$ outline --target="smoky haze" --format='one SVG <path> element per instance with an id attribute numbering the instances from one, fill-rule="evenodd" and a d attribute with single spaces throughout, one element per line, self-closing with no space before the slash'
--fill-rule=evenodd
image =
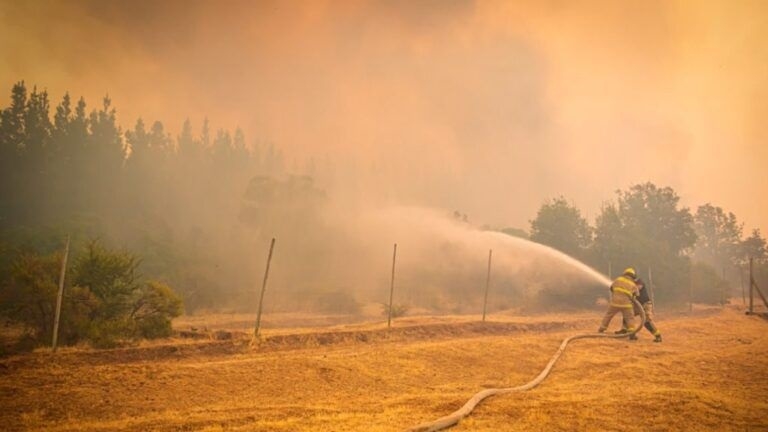
<path id="1" fill-rule="evenodd" d="M 272 296 L 276 305 L 273 309 L 292 309 L 300 298 L 310 302 L 351 294 L 362 303 L 386 302 L 391 282 L 391 265 L 395 258 L 395 304 L 403 304 L 430 312 L 480 313 L 486 284 L 489 250 L 493 250 L 489 287 L 492 310 L 515 308 L 540 309 L 551 308 L 557 299 L 559 309 L 569 302 L 571 307 L 591 307 L 610 283 L 606 277 L 585 265 L 553 249 L 529 241 L 493 231 L 481 231 L 459 218 L 422 207 L 399 206 L 352 208 L 343 203 L 321 200 L 315 208 L 306 205 L 310 200 L 303 199 L 298 208 L 291 206 L 290 211 L 274 206 L 264 206 L 263 211 L 278 214 L 271 222 L 255 224 L 261 230 L 278 235 L 273 282 L 281 288 Z M 395 241 L 398 245 L 396 258 L 393 251 Z M 565 303 L 559 296 L 571 299 Z M 266 238 L 259 243 L 266 245 Z"/>
<path id="2" fill-rule="evenodd" d="M 409 253 L 431 256 L 424 245 L 408 248 L 408 239 L 424 238 L 433 225 L 452 224 L 445 216 L 456 209 L 467 215 L 471 224 L 526 228 L 543 200 L 564 194 L 592 217 L 616 189 L 648 180 L 676 188 L 690 207 L 709 200 L 734 212 L 750 227 L 768 228 L 768 203 L 754 198 L 765 195 L 768 178 L 763 166 L 768 157 L 763 121 L 768 113 L 768 9 L 763 2 L 696 2 L 690 1 L 606 2 L 351 2 L 147 1 L 15 2 L 0 2 L 0 81 L 7 88 L 19 79 L 46 87 L 56 101 L 65 91 L 86 97 L 92 107 L 107 92 L 118 109 L 118 121 L 127 130 L 139 117 L 162 120 L 174 137 L 187 117 L 198 132 L 206 115 L 216 127 L 243 128 L 251 146 L 273 144 L 283 151 L 284 173 L 313 176 L 314 186 L 326 196 L 313 223 L 326 224 L 311 244 L 315 254 L 295 258 L 297 268 L 280 270 L 288 261 L 275 261 L 275 283 L 289 285 L 300 269 L 339 285 L 387 286 L 389 246 L 401 242 L 404 261 Z M 219 256 L 238 255 L 227 265 L 253 268 L 238 284 L 249 286 L 258 280 L 256 266 L 263 252 L 242 239 L 240 247 L 218 245 Z M 227 222 L 212 214 L 195 222 L 219 234 L 238 224 L 239 198 L 246 190 L 246 176 L 231 192 Z M 477 244 L 452 258 L 453 248 L 448 246 L 434 266 L 470 260 L 481 272 L 469 284 L 482 285 L 485 254 L 492 245 Z M 300 254 L 299 221 L 274 225 L 282 250 Z M 169 222 L 183 232 L 195 224 L 176 223 L 186 214 L 209 214 L 204 199 L 192 200 Z M 368 215 L 387 214 L 421 230 L 404 234 Z M 417 225 L 409 217 L 419 207 L 438 209 L 433 222 Z M 328 253 L 336 261 L 321 268 L 311 260 L 334 247 L 361 253 Z M 375 283 L 348 278 L 377 272 L 384 278 Z M 453 244 L 446 227 L 436 244 Z M 263 240 L 271 235 L 262 229 L 252 234 Z M 404 274 L 419 275 L 404 262 Z"/>

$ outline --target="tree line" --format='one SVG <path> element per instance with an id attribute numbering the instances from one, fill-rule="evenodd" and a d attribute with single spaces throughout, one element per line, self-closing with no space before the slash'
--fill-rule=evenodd
<path id="1" fill-rule="evenodd" d="M 104 98 L 101 106 L 88 112 L 84 98 L 74 102 L 67 92 L 52 113 L 47 91 L 34 88 L 30 93 L 23 81 L 13 85 L 10 105 L 0 112 L 0 228 L 45 223 L 81 214 L 94 213 L 104 217 L 119 214 L 121 218 L 151 212 L 167 214 L 184 212 L 184 196 L 196 201 L 201 194 L 216 201 L 221 191 L 231 186 L 226 180 L 244 172 L 274 174 L 283 171 L 283 155 L 271 145 L 261 155 L 259 146 L 246 146 L 244 133 L 238 128 L 234 133 L 220 128 L 213 134 L 207 118 L 196 136 L 188 119 L 175 138 L 159 120 L 148 125 L 140 117 L 133 128 L 125 131 L 117 124 L 116 111 L 108 97 Z M 170 192 L 181 192 L 172 200 L 168 200 Z"/>
<path id="2" fill-rule="evenodd" d="M 215 306 L 223 291 L 235 291 L 250 282 L 241 270 L 244 240 L 234 227 L 238 222 L 241 199 L 254 175 L 279 176 L 284 172 L 284 157 L 276 146 L 248 143 L 242 130 L 212 129 L 207 118 L 196 133 L 188 119 L 175 137 L 160 121 L 146 122 L 140 117 L 131 129 L 124 130 L 117 122 L 117 111 L 107 96 L 97 108 L 89 109 L 84 98 L 73 99 L 68 93 L 53 107 L 47 91 L 27 87 L 23 80 L 12 86 L 9 106 L 0 109 L 0 314 L 28 326 L 35 343 L 49 342 L 52 309 L 60 259 L 66 235 L 72 235 L 73 269 L 67 284 L 65 307 L 73 309 L 64 314 L 62 342 L 74 343 L 84 339 L 103 346 L 122 338 L 166 334 L 170 327 L 168 318 L 181 312 L 180 294 L 189 309 Z"/>
<path id="3" fill-rule="evenodd" d="M 732 295 L 740 295 L 739 285 L 747 284 L 746 267 L 751 257 L 756 262 L 762 280 L 768 258 L 765 239 L 758 229 L 753 229 L 748 235 L 744 235 L 744 226 L 734 214 L 710 203 L 698 206 L 694 212 L 680 204 L 680 196 L 670 187 L 661 187 L 649 182 L 616 191 L 615 200 L 605 203 L 591 225 L 576 206 L 561 196 L 543 203 L 534 219 L 530 221 L 530 239 L 553 247 L 585 262 L 604 273 L 612 272 L 614 277 L 628 266 L 635 266 L 646 279 L 651 268 L 657 298 L 664 303 L 686 301 L 692 292 L 694 301 L 714 303 L 722 302 Z"/>
<path id="4" fill-rule="evenodd" d="M 23 250 L 51 253 L 62 249 L 65 235 L 72 234 L 76 250 L 82 250 L 89 239 L 99 238 L 108 246 L 125 247 L 142 257 L 140 270 L 151 277 L 162 278 L 187 290 L 184 295 L 190 307 L 209 304 L 217 289 L 243 285 L 236 277 L 227 279 L 203 271 L 202 262 L 221 269 L 241 264 L 232 258 L 242 247 L 240 236 L 233 227 L 238 223 L 241 201 L 250 179 L 257 175 L 278 176 L 285 172 L 284 156 L 276 146 L 247 142 L 242 130 L 212 129 L 207 118 L 196 134 L 190 121 L 186 120 L 177 136 L 168 131 L 161 121 L 146 122 L 140 117 L 132 128 L 125 130 L 117 123 L 117 112 L 108 96 L 91 111 L 82 97 L 75 101 L 67 92 L 56 106 L 52 107 L 47 91 L 32 87 L 31 92 L 23 81 L 13 85 L 9 105 L 0 112 L 0 271 L 8 268 L 16 252 Z"/>

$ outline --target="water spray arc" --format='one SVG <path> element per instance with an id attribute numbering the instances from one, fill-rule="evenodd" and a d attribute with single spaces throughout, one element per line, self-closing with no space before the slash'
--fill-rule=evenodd
<path id="1" fill-rule="evenodd" d="M 606 286 L 610 285 L 611 280 L 593 268 L 574 258 L 554 248 L 532 241 L 496 232 L 488 231 L 484 231 L 479 234 L 484 238 L 498 244 L 505 245 L 519 249 L 524 248 L 529 251 L 543 255 L 557 260 L 564 264 L 582 272 L 595 281 Z"/>
<path id="2" fill-rule="evenodd" d="M 608 338 L 615 339 L 628 337 L 637 333 L 644 326 L 646 319 L 646 314 L 639 302 L 633 298 L 633 302 L 640 312 L 641 319 L 640 323 L 633 332 L 629 333 L 614 335 L 599 333 L 586 333 L 578 334 L 565 338 L 560 345 L 558 349 L 545 367 L 539 375 L 529 382 L 521 386 L 506 388 L 496 388 L 483 390 L 477 393 L 473 396 L 459 409 L 448 415 L 433 421 L 420 424 L 405 431 L 409 432 L 428 432 L 439 431 L 454 426 L 463 418 L 469 415 L 476 406 L 485 399 L 492 396 L 505 394 L 514 392 L 530 390 L 538 385 L 546 379 L 555 364 L 571 341 L 579 339 L 596 338 Z"/>

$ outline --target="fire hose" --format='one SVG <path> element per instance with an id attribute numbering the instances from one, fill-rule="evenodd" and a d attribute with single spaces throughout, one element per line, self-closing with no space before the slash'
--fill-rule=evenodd
<path id="1" fill-rule="evenodd" d="M 574 340 L 592 338 L 608 338 L 615 339 L 627 337 L 635 334 L 644 326 L 646 319 L 646 314 L 641 304 L 633 297 L 632 301 L 640 312 L 641 322 L 633 331 L 621 334 L 587 333 L 578 334 L 565 338 L 549 362 L 539 375 L 529 382 L 521 386 L 506 388 L 494 388 L 482 390 L 473 396 L 459 409 L 448 415 L 433 421 L 420 424 L 414 427 L 407 429 L 408 432 L 430 432 L 442 430 L 455 425 L 463 418 L 469 415 L 476 406 L 485 399 L 491 396 L 500 395 L 514 392 L 530 390 L 540 384 L 549 374 L 554 365 L 560 357 L 569 343 Z"/>

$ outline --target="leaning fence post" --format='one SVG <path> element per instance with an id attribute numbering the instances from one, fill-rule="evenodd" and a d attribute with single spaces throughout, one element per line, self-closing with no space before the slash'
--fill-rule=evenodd
<path id="1" fill-rule="evenodd" d="M 753 259 L 754 258 L 750 257 L 749 264 L 749 313 L 752 314 L 753 312 L 753 288 L 754 284 L 753 273 Z"/>
<path id="2" fill-rule="evenodd" d="M 725 307 L 726 302 L 728 299 L 727 295 L 728 295 L 727 291 L 726 272 L 725 266 L 723 266 L 722 271 L 722 277 L 721 277 L 723 284 L 722 283 L 721 296 L 721 307 Z"/>
<path id="3" fill-rule="evenodd" d="M 397 243 L 394 244 L 392 266 L 391 279 L 390 292 L 388 312 L 388 318 L 387 327 L 390 328 L 391 326 L 391 322 L 393 302 L 393 296 L 395 273 L 396 258 L 397 248 Z"/>
<path id="4" fill-rule="evenodd" d="M 691 313 L 692 315 L 693 309 L 693 272 L 694 270 L 692 265 L 691 265 L 689 273 L 689 291 L 688 295 L 689 299 L 689 313 Z"/>
<path id="5" fill-rule="evenodd" d="M 256 339 L 259 335 L 261 315 L 262 315 L 263 300 L 268 278 L 269 271 L 275 243 L 275 238 L 272 238 L 268 255 L 265 272 L 262 285 L 258 307 L 257 317 L 255 327 L 254 336 Z"/>
<path id="6" fill-rule="evenodd" d="M 739 271 L 740 278 L 740 282 L 742 297 L 742 306 L 746 306 L 746 298 L 745 294 L 744 281 L 743 269 L 740 264 L 738 267 Z"/>
<path id="7" fill-rule="evenodd" d="M 483 310 L 482 321 L 485 322 L 486 318 L 487 302 L 489 287 L 491 270 L 492 254 L 492 249 L 489 250 L 488 260 L 487 273 L 485 291 L 484 295 Z"/>
<path id="8" fill-rule="evenodd" d="M 60 274 L 54 322 L 52 341 L 52 349 L 55 354 L 57 348 L 58 332 L 61 313 L 61 309 L 63 297 L 64 281 L 65 281 L 66 269 L 70 244 L 70 237 L 68 234 L 64 252 Z"/>
<path id="9" fill-rule="evenodd" d="M 756 282 L 753 275 L 752 277 L 751 275 L 751 286 L 757 293 L 760 297 L 766 309 L 768 309 L 768 300 L 760 289 Z"/>

